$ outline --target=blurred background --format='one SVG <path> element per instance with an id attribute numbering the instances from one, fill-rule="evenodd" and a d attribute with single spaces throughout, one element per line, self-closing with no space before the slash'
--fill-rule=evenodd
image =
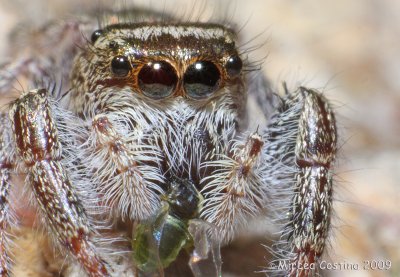
<path id="1" fill-rule="evenodd" d="M 241 29 L 240 34 L 247 47 L 257 48 L 249 54 L 251 59 L 257 62 L 263 60 L 262 69 L 274 88 L 280 91 L 283 80 L 292 88 L 302 85 L 319 89 L 330 99 L 337 112 L 341 137 L 336 173 L 334 235 L 331 240 L 331 248 L 326 259 L 340 263 L 359 264 L 360 270 L 325 271 L 323 276 L 400 276 L 400 0 L 351 0 L 322 1 L 302 0 L 238 0 L 218 5 L 211 1 L 163 1 L 131 1 L 137 4 L 168 11 L 181 12 L 187 17 L 200 15 L 204 17 L 221 15 L 229 22 L 234 22 Z M 14 25 L 22 20 L 39 24 L 50 18 L 61 18 L 71 12 L 100 4 L 96 1 L 83 4 L 78 0 L 62 1 L 46 1 L 0 0 L 0 61 L 7 59 L 7 36 Z M 382 261 L 391 261 L 391 270 L 361 270 L 368 261 L 372 263 Z M 232 273 L 238 269 L 228 264 L 226 271 Z M 250 256 L 243 261 L 252 261 L 256 264 L 257 259 Z M 241 273 L 231 276 L 249 276 Z M 244 255 L 240 252 L 228 255 Z M 240 263 L 236 267 L 246 266 Z"/>

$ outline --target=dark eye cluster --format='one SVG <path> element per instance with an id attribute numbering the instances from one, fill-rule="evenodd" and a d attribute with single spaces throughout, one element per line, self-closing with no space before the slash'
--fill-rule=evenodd
<path id="1" fill-rule="evenodd" d="M 209 97 L 218 90 L 221 84 L 222 74 L 221 70 L 214 62 L 206 60 L 200 60 L 193 63 L 188 66 L 180 79 L 174 67 L 166 61 L 161 60 L 150 62 L 142 66 L 137 74 L 138 85 L 143 94 L 152 99 L 161 99 L 169 96 L 174 93 L 179 82 L 182 82 L 182 86 L 187 96 L 193 99 L 204 99 Z M 114 76 L 120 78 L 128 76 L 132 69 L 132 65 L 128 57 L 123 55 L 117 55 L 111 61 L 111 71 Z M 230 78 L 234 78 L 240 75 L 243 66 L 242 61 L 238 55 L 232 55 L 225 61 L 224 68 L 226 75 Z M 92 45 L 104 34 L 104 30 L 95 30 L 91 37 Z M 110 43 L 110 48 L 114 48 Z"/>
<path id="2" fill-rule="evenodd" d="M 181 78 L 173 66 L 168 62 L 163 60 L 150 62 L 142 66 L 137 74 L 137 82 L 139 88 L 145 96 L 154 99 L 160 99 L 168 97 L 174 93 L 179 83 L 182 82 L 182 86 L 185 92 L 188 97 L 196 100 L 208 98 L 220 88 L 223 76 L 234 78 L 240 75 L 243 66 L 242 61 L 238 55 L 232 55 L 226 59 L 224 66 L 225 75 L 221 70 L 214 62 L 207 60 L 199 60 L 194 62 L 187 67 Z M 111 61 L 111 71 L 114 76 L 120 78 L 127 77 L 133 68 L 131 63 L 128 57 L 123 55 L 116 55 Z M 97 30 L 92 33 L 91 40 L 93 44 L 104 34 L 104 30 Z M 110 43 L 110 48 L 114 48 Z"/>
<path id="3" fill-rule="evenodd" d="M 141 67 L 137 75 L 138 81 L 138 85 L 143 94 L 152 99 L 160 99 L 168 97 L 174 93 L 179 82 L 181 82 L 186 95 L 190 98 L 196 100 L 205 99 L 209 97 L 218 90 L 221 84 L 222 76 L 222 72 L 214 62 L 206 60 L 199 60 L 189 65 L 184 72 L 182 77 L 180 77 L 173 66 L 166 61 L 158 61 L 150 62 Z M 231 78 L 239 76 L 242 69 L 242 60 L 237 56 L 230 56 L 224 64 L 226 74 Z"/>
<path id="4" fill-rule="evenodd" d="M 226 59 L 224 66 L 225 75 L 221 70 L 214 62 L 207 60 L 199 60 L 194 62 L 187 67 L 181 78 L 173 66 L 168 62 L 163 60 L 150 62 L 142 66 L 137 73 L 137 83 L 139 88 L 144 95 L 153 99 L 163 99 L 173 94 L 180 82 L 185 92 L 188 97 L 196 100 L 208 98 L 220 88 L 223 76 L 234 78 L 240 75 L 243 66 L 242 61 L 238 55 L 232 55 Z M 113 75 L 118 78 L 122 78 L 127 77 L 133 68 L 131 63 L 128 57 L 124 55 L 118 55 L 112 58 L 110 68 Z M 93 44 L 104 34 L 104 30 L 97 30 L 92 33 L 91 40 Z"/>

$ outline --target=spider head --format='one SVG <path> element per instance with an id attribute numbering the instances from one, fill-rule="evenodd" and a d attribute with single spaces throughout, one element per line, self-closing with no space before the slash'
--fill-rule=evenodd
<path id="1" fill-rule="evenodd" d="M 73 71 L 72 82 L 76 95 L 86 97 L 85 105 L 95 102 L 111 93 L 128 93 L 133 97 L 138 98 L 147 103 L 170 103 L 177 100 L 204 105 L 218 99 L 224 98 L 228 95 L 242 98 L 244 93 L 242 71 L 242 61 L 235 44 L 235 33 L 231 30 L 220 25 L 212 24 L 165 24 L 132 23 L 128 24 L 114 24 L 93 32 L 90 42 L 77 57 Z"/>

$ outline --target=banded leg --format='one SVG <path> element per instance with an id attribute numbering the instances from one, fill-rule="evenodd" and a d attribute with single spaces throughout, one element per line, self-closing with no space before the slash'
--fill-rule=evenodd
<path id="1" fill-rule="evenodd" d="M 274 194 L 271 200 L 276 201 L 271 206 L 275 208 L 275 219 L 284 224 L 281 240 L 275 246 L 279 264 L 268 270 L 272 273 L 287 276 L 303 277 L 316 275 L 319 261 L 324 251 L 330 227 L 332 199 L 332 168 L 336 152 L 336 142 L 337 138 L 335 118 L 333 112 L 322 95 L 315 91 L 300 87 L 300 91 L 290 95 L 283 102 L 281 109 L 273 119 L 269 127 L 266 152 L 273 158 L 266 161 L 279 171 L 271 182 L 276 188 L 271 190 Z M 288 216 L 278 215 L 283 214 Z"/>
<path id="2" fill-rule="evenodd" d="M 223 157 L 221 160 L 206 162 L 204 166 L 213 168 L 213 173 L 202 179 L 202 183 L 205 183 L 202 193 L 205 199 L 201 213 L 201 218 L 214 225 L 220 231 L 218 239 L 222 242 L 227 242 L 232 239 L 237 229 L 241 227 L 253 217 L 261 212 L 263 204 L 265 200 L 265 193 L 260 174 L 260 158 L 264 142 L 261 136 L 257 133 L 253 133 L 244 141 L 238 141 L 231 146 L 230 156 Z"/>
<path id="3" fill-rule="evenodd" d="M 0 67 L 0 95 L 6 95 L 11 91 L 16 79 L 21 76 L 26 75 L 27 68 L 29 68 L 32 62 L 32 60 L 28 58 L 21 58 L 11 63 L 2 64 Z"/>
<path id="4" fill-rule="evenodd" d="M 314 91 L 301 88 L 301 92 L 304 96 L 304 106 L 300 116 L 298 133 L 295 151 L 296 164 L 298 169 L 295 179 L 296 180 L 294 197 L 293 197 L 291 217 L 290 219 L 293 229 L 291 236 L 291 240 L 293 256 L 291 264 L 296 265 L 291 268 L 290 276 L 314 276 L 312 270 L 304 269 L 306 265 L 317 264 L 324 251 L 329 230 L 331 217 L 332 193 L 332 166 L 336 152 L 336 144 L 337 138 L 335 117 L 327 102 L 321 95 Z"/>
<path id="5" fill-rule="evenodd" d="M 8 201 L 10 186 L 10 174 L 13 167 L 11 153 L 11 141 L 9 129 L 8 119 L 5 114 L 0 114 L 0 126 L 2 126 L 2 129 L 0 129 L 0 276 L 2 277 L 9 276 L 9 270 L 8 243 L 7 230 L 9 226 L 9 221 L 10 217 L 9 210 L 9 201 Z"/>
<path id="6" fill-rule="evenodd" d="M 42 27 L 34 26 L 26 26 L 17 28 L 13 33 L 10 43 L 13 48 L 8 50 L 11 54 L 10 61 L 0 65 L 0 95 L 8 95 L 14 86 L 32 87 L 38 83 L 51 84 L 54 79 L 63 84 L 68 84 L 70 69 L 72 67 L 73 59 L 79 49 L 77 46 L 85 43 L 89 30 L 93 29 L 97 22 L 81 22 L 74 20 L 62 22 L 47 22 L 46 26 Z M 54 94 L 61 91 L 55 90 Z M 55 73 L 60 71 L 60 74 Z"/>
<path id="7" fill-rule="evenodd" d="M 163 182 L 163 177 L 158 167 L 159 157 L 160 155 L 153 146 L 140 145 L 133 139 L 127 135 L 122 131 L 127 127 L 117 121 L 111 112 L 110 114 L 99 114 L 94 117 L 92 123 L 92 130 L 82 153 L 82 161 L 86 166 L 85 170 L 92 172 L 97 172 L 92 179 L 92 183 L 98 184 L 99 194 L 103 195 L 103 200 L 106 205 L 110 206 L 117 216 L 123 219 L 138 220 L 143 220 L 148 218 L 155 213 L 160 204 L 159 195 L 163 193 L 159 184 Z"/>
<path id="8" fill-rule="evenodd" d="M 53 120 L 47 97 L 47 91 L 42 89 L 29 92 L 14 102 L 10 110 L 10 117 L 15 136 L 16 149 L 18 155 L 24 163 L 28 170 L 27 180 L 32 187 L 35 196 L 52 232 L 56 235 L 58 242 L 72 253 L 90 276 L 109 276 L 105 263 L 99 256 L 91 238 L 92 234 L 86 213 L 75 192 L 62 161 L 62 152 L 61 145 L 58 139 L 57 129 Z"/>

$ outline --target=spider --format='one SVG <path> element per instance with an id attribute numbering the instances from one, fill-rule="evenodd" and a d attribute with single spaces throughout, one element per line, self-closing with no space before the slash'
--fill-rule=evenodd
<path id="1" fill-rule="evenodd" d="M 334 114 L 327 100 L 316 90 L 301 87 L 282 96 L 273 93 L 262 75 L 247 76 L 249 65 L 237 46 L 237 35 L 234 28 L 215 23 L 185 22 L 143 10 L 105 11 L 100 25 L 96 16 L 88 16 L 59 23 L 51 23 L 22 39 L 21 47 L 11 61 L 2 65 L 0 76 L 0 94 L 8 96 L 17 78 L 29 87 L 0 114 L 0 276 L 8 276 L 12 270 L 7 232 L 13 220 L 9 207 L 9 195 L 13 185 L 12 174 L 26 174 L 25 184 L 30 188 L 45 229 L 49 232 L 60 252 L 68 254 L 70 263 L 78 263 L 89 276 L 120 276 L 112 252 L 120 250 L 116 238 L 110 240 L 110 230 L 122 230 L 130 243 L 127 262 L 132 269 L 131 275 L 163 274 L 164 269 L 176 261 L 178 254 L 185 249 L 190 253 L 190 268 L 195 276 L 221 276 L 220 245 L 227 244 L 256 216 L 269 216 L 281 230 L 280 240 L 270 249 L 276 257 L 265 272 L 281 276 L 314 276 L 318 270 L 307 265 L 317 264 L 323 254 L 329 232 L 332 200 L 332 168 L 335 156 L 337 138 Z M 247 100 L 253 100 L 263 112 L 259 127 L 251 130 L 255 122 L 249 122 Z M 285 267 L 276 268 L 282 261 Z M 208 261 L 208 266 L 202 265 L 202 261 Z M 104 250 L 106 243 L 111 250 Z"/>

